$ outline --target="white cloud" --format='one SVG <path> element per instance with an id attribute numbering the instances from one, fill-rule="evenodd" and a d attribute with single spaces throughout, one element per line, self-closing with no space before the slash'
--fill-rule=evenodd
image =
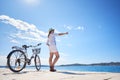
<path id="1" fill-rule="evenodd" d="M 13 38 L 10 42 L 18 44 L 20 43 L 16 40 L 14 39 Z"/>
<path id="2" fill-rule="evenodd" d="M 84 31 L 85 27 L 83 26 L 77 26 L 79 27 L 68 25 L 64 25 L 64 28 L 68 30 L 77 30 Z"/>
<path id="3" fill-rule="evenodd" d="M 65 28 L 69 30 L 72 30 L 73 28 L 73 26 L 68 25 L 64 25 L 64 29 Z"/>
<path id="4" fill-rule="evenodd" d="M 0 21 L 5 22 L 3 23 L 9 24 L 16 28 L 17 30 L 18 28 L 18 32 L 16 33 L 14 33 L 10 34 L 11 39 L 12 38 L 11 42 L 16 43 L 20 42 L 16 40 L 16 38 L 24 40 L 32 41 L 36 42 L 34 41 L 39 42 L 37 41 L 41 42 L 45 42 L 46 40 L 47 33 L 43 32 L 45 31 L 40 31 L 34 24 L 30 24 L 21 20 L 16 20 L 18 19 L 11 18 L 8 16 L 4 15 L 0 15 Z"/>
<path id="5" fill-rule="evenodd" d="M 84 29 L 84 27 L 82 26 L 78 26 L 78 27 L 74 29 L 79 30 L 83 31 Z"/>

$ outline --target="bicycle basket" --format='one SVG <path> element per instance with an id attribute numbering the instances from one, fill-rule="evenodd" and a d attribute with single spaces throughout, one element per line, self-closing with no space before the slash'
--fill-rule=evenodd
<path id="1" fill-rule="evenodd" d="M 37 49 L 32 49 L 32 52 L 35 54 L 39 54 L 41 50 L 41 48 L 35 48 Z"/>

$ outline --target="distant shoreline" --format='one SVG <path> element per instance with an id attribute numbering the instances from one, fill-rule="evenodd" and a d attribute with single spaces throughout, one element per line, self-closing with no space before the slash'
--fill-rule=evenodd
<path id="1" fill-rule="evenodd" d="M 102 66 L 120 66 L 120 62 L 110 62 L 108 63 L 98 63 L 86 64 L 81 64 L 77 63 L 71 64 L 59 65 L 62 66 L 99 66 L 97 65 Z"/>
<path id="2" fill-rule="evenodd" d="M 82 64 L 78 63 L 68 64 L 56 65 L 57 66 L 120 66 L 120 62 L 110 62 L 106 63 L 98 63 L 86 64 Z M 42 67 L 49 67 L 49 65 L 42 65 Z M 0 65 L 0 67 L 6 67 L 8 66 Z M 33 66 L 34 66 L 34 65 L 33 64 Z M 32 67 L 32 66 L 31 65 L 31 67 Z"/>

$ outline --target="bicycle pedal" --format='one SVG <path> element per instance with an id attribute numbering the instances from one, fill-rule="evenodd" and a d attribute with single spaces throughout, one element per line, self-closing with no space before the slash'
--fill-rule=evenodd
<path id="1" fill-rule="evenodd" d="M 28 65 L 32 64 L 31 63 L 30 59 L 28 62 Z"/>
<path id="2" fill-rule="evenodd" d="M 32 63 L 28 62 L 28 66 L 29 65 Z"/>

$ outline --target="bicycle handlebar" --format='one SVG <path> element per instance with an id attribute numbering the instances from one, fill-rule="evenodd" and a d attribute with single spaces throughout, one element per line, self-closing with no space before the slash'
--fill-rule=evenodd
<path id="1" fill-rule="evenodd" d="M 36 47 L 41 45 L 43 43 L 40 43 L 34 46 L 32 45 L 26 46 L 28 45 L 23 45 L 22 47 L 26 49 L 30 47 Z"/>

